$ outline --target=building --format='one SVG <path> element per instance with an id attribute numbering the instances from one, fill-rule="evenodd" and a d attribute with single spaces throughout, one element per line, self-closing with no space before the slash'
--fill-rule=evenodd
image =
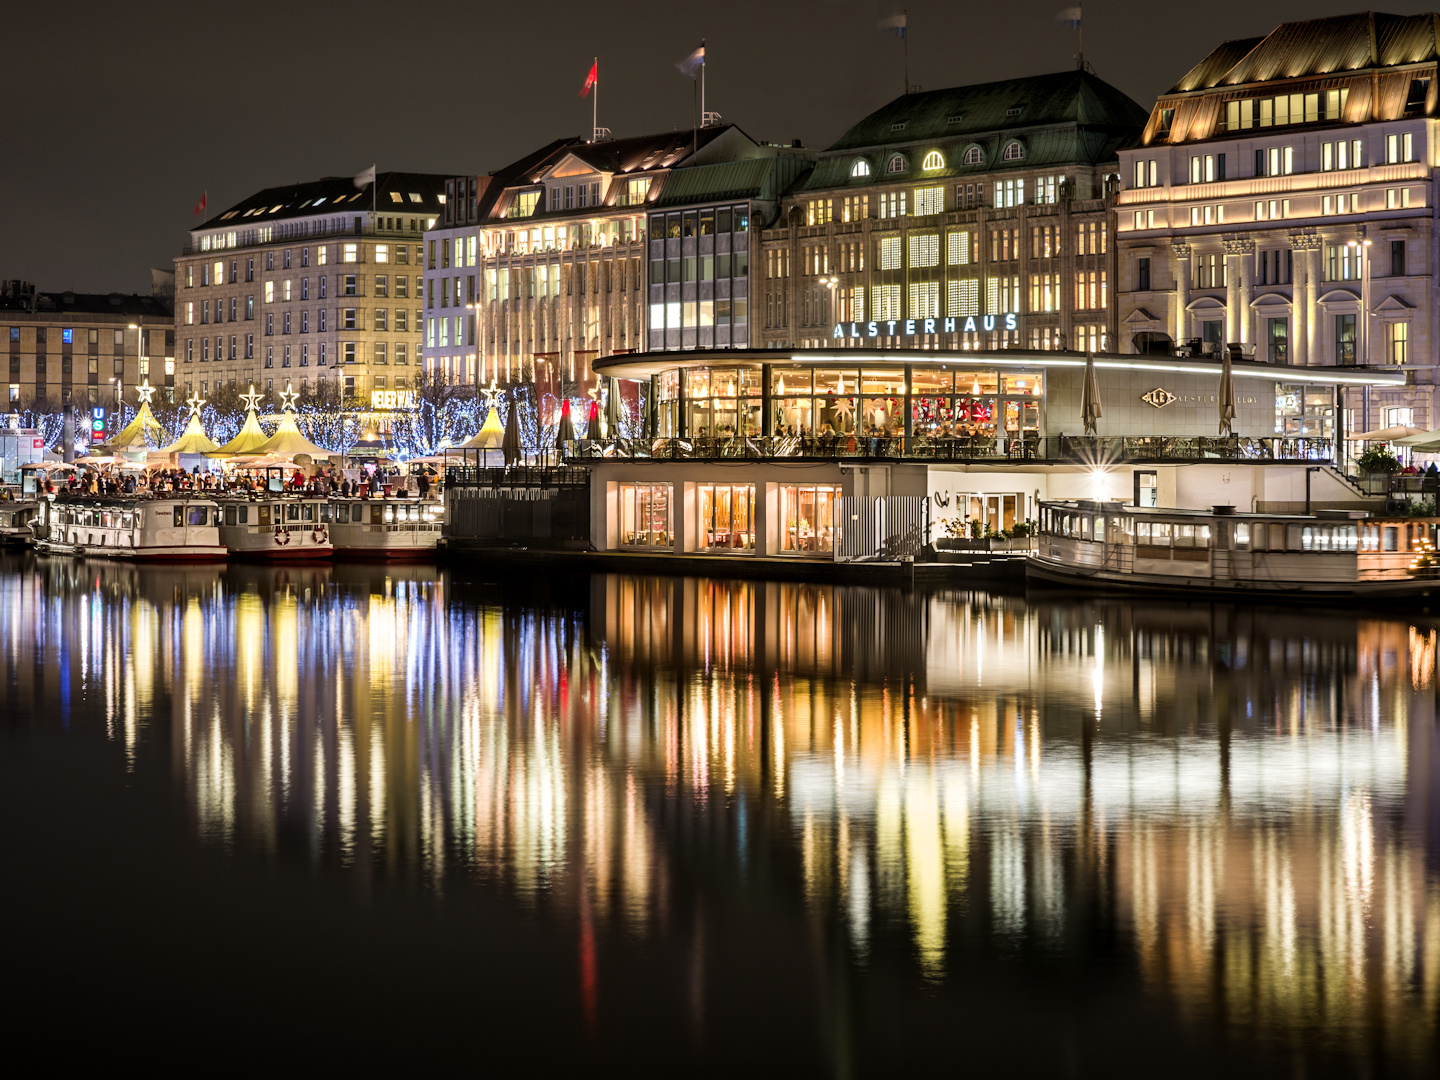
<path id="1" fill-rule="evenodd" d="M 278 392 L 290 384 L 303 393 L 330 380 L 347 396 L 368 399 L 372 392 L 407 388 L 420 368 L 423 232 L 438 220 L 443 210 L 446 176 L 387 171 L 362 184 L 348 176 L 264 189 L 193 228 L 184 252 L 176 260 L 174 328 L 178 346 L 179 385 L 205 396 L 223 385 L 257 387 Z"/>
<path id="2" fill-rule="evenodd" d="M 1145 123 L 1145 109 L 1093 74 L 1080 70 L 902 96 L 861 120 L 819 156 L 813 170 L 790 194 L 783 219 L 762 233 L 764 293 L 755 343 L 775 348 L 1109 349 L 1116 331 L 1115 306 L 1109 290 L 1115 267 L 1110 199 L 1121 146 L 1137 139 Z"/>
<path id="3" fill-rule="evenodd" d="M 172 399 L 175 386 L 175 340 L 172 311 L 164 297 L 116 293 L 39 292 L 28 282 L 6 281 L 0 289 L 0 325 L 8 350 L 8 383 L 6 397 L 12 408 L 42 402 L 109 407 L 130 388 L 147 380 Z"/>
<path id="4" fill-rule="evenodd" d="M 758 143 L 734 125 L 712 124 L 701 128 L 621 139 L 560 139 L 490 176 L 456 178 L 449 182 L 456 195 L 439 227 L 427 237 L 425 296 L 425 354 L 428 367 L 451 378 L 484 384 L 534 381 L 558 394 L 563 383 L 577 388 L 593 377 L 592 363 L 601 357 L 651 349 L 748 347 L 751 339 L 749 234 L 759 221 L 774 218 L 783 192 L 808 165 L 808 154 L 797 148 Z"/>
<path id="5" fill-rule="evenodd" d="M 1222 346 L 1276 365 L 1379 367 L 1409 373 L 1408 385 L 1347 390 L 1336 413 L 1328 393 L 1294 394 L 1275 431 L 1330 436 L 1399 424 L 1429 429 L 1440 424 L 1435 398 L 1436 321 L 1433 162 L 1440 32 L 1435 15 L 1397 16 L 1368 13 L 1283 24 L 1264 37 L 1226 42 L 1212 51 L 1156 102 L 1137 147 L 1123 151 L 1118 220 L 1120 315 L 1124 349 L 1214 353 Z"/>

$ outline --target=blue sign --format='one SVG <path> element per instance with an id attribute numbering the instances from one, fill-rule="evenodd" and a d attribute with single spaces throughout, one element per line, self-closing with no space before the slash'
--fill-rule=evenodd
<path id="1" fill-rule="evenodd" d="M 872 321 L 865 323 L 834 324 L 832 339 L 850 339 L 924 335 L 961 332 L 965 333 L 992 332 L 999 328 L 1009 331 L 1018 330 L 1018 318 L 1013 312 L 999 316 L 995 315 L 956 317 Z"/>
<path id="2" fill-rule="evenodd" d="M 105 408 L 96 406 L 97 407 L 92 407 L 92 419 L 97 420 L 104 420 L 106 412 Z"/>

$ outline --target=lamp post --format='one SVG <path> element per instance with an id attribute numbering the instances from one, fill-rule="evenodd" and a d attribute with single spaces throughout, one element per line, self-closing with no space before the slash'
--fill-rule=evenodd
<path id="1" fill-rule="evenodd" d="M 1357 239 L 1348 241 L 1346 246 L 1354 249 L 1360 279 L 1361 293 L 1359 318 L 1357 322 L 1357 337 L 1354 362 L 1361 366 L 1369 366 L 1369 285 L 1370 281 L 1369 252 L 1372 242 L 1368 237 L 1366 226 L 1360 225 Z M 1372 430 L 1373 425 L 1369 416 L 1370 390 L 1368 386 L 1362 389 L 1362 430 Z"/>
<path id="2" fill-rule="evenodd" d="M 835 318 L 835 311 L 833 301 L 834 294 L 839 282 L 838 276 L 831 275 L 822 278 L 821 282 L 827 290 L 827 317 L 825 322 L 839 321 Z"/>

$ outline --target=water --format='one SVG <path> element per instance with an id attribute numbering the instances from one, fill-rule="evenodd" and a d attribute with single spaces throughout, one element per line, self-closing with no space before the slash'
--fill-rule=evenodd
<path id="1" fill-rule="evenodd" d="M 1440 733 L 1436 717 L 1436 619 L 1416 616 L 743 582 L 401 568 L 141 568 L 13 556 L 0 559 L 0 813 L 11 1030 L 39 1040 L 56 1063 L 120 1056 L 246 1068 L 283 1061 L 380 1069 L 458 1060 L 513 1072 L 583 1068 L 847 1076 L 980 1067 L 1022 1075 L 1430 1075 L 1440 1006 Z"/>

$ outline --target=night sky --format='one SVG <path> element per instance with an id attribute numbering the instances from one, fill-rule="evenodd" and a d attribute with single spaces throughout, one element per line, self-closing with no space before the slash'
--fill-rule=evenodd
<path id="1" fill-rule="evenodd" d="M 416 0 L 382 3 L 104 4 L 83 0 L 78 4 L 6 5 L 6 104 L 0 116 L 0 277 L 33 280 L 41 290 L 149 291 L 149 267 L 171 267 L 202 191 L 212 214 L 265 186 L 378 168 L 447 173 L 487 172 L 556 137 L 586 132 L 591 105 L 576 96 L 594 55 L 600 58 L 600 122 L 618 137 L 692 125 L 692 85 L 673 65 L 707 38 L 707 105 L 757 138 L 823 147 L 903 89 L 901 45 L 877 31 L 878 19 L 908 7 L 910 82 L 932 89 L 1066 69 L 1072 65 L 1077 36 L 1054 21 L 1069 0 L 968 3 L 944 0 L 683 3 L 676 0 L 439 4 Z M 1266 32 L 1278 22 L 1363 10 L 1362 4 L 1259 0 L 1214 0 L 1204 5 L 1161 0 L 1110 0 L 1085 7 L 1084 52 L 1097 73 L 1147 106 L 1218 42 Z M 1400 14 L 1430 10 L 1433 2 L 1384 5 Z"/>

